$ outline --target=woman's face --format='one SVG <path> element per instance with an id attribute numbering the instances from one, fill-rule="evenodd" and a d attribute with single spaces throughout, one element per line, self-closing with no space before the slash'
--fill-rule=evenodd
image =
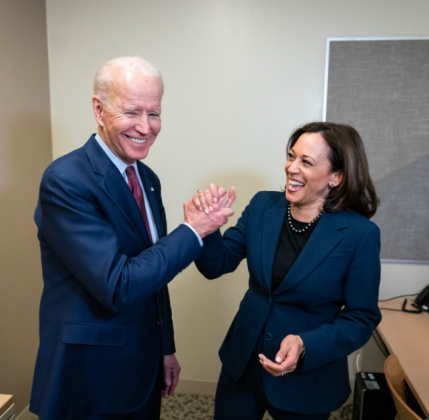
<path id="1" fill-rule="evenodd" d="M 295 144 L 288 154 L 288 160 L 285 165 L 286 179 L 286 199 L 296 206 L 301 207 L 310 207 L 317 206 L 318 210 L 324 206 L 326 196 L 329 192 L 329 184 L 336 186 L 341 182 L 342 174 L 335 172 L 331 172 L 331 164 L 328 158 L 330 150 L 322 135 L 318 133 L 305 133 L 300 136 Z"/>

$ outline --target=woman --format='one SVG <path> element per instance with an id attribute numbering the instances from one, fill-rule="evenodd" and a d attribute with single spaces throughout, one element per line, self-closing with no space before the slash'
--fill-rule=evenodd
<path id="1" fill-rule="evenodd" d="M 380 235 L 378 227 L 368 220 L 376 211 L 378 200 L 369 172 L 364 146 L 358 133 L 350 126 L 328 123 L 310 123 L 295 131 L 288 142 L 288 158 L 285 166 L 286 178 L 285 192 L 260 192 L 254 196 L 235 226 L 228 229 L 222 237 L 219 231 L 205 237 L 202 254 L 196 261 L 197 267 L 206 278 L 213 279 L 236 269 L 242 259 L 247 258 L 249 273 L 249 286 L 219 353 L 223 365 L 216 395 L 215 420 L 261 419 L 267 409 L 274 419 L 300 419 L 325 420 L 346 401 L 350 392 L 347 356 L 365 344 L 381 318 L 377 303 L 380 277 Z M 228 205 L 232 200 L 213 184 L 210 190 L 197 194 L 192 201 L 201 211 Z"/>

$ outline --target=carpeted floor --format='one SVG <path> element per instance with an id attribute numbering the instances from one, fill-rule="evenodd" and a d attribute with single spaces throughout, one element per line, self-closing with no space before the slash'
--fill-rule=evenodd
<path id="1" fill-rule="evenodd" d="M 164 399 L 163 400 L 162 405 L 161 420 L 213 420 L 214 408 L 214 397 L 212 396 L 191 394 L 180 394 L 176 393 L 174 396 Z M 352 405 L 347 405 L 338 411 L 331 414 L 330 420 L 352 420 Z M 267 412 L 262 420 L 272 420 L 272 418 Z"/>

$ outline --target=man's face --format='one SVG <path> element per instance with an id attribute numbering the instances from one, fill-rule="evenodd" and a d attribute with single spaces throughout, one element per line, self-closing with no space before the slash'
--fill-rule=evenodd
<path id="1" fill-rule="evenodd" d="M 137 72 L 129 74 L 122 72 L 114 75 L 111 88 L 109 103 L 104 105 L 99 101 L 97 96 L 93 96 L 93 104 L 94 114 L 99 126 L 98 132 L 106 144 L 114 154 L 127 164 L 132 164 L 137 160 L 146 158 L 152 145 L 155 141 L 161 129 L 161 109 L 162 89 L 158 78 L 151 76 L 144 76 Z"/>

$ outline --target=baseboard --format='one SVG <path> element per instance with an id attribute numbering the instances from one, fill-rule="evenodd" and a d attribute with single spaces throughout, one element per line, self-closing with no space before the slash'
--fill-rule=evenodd
<path id="1" fill-rule="evenodd" d="M 175 392 L 180 393 L 187 394 L 210 395 L 214 396 L 216 391 L 217 383 L 216 382 L 185 380 L 180 379 L 177 387 Z"/>
<path id="2" fill-rule="evenodd" d="M 16 420 L 39 420 L 38 416 L 34 414 L 29 411 L 29 406 L 28 406 L 17 416 Z"/>

